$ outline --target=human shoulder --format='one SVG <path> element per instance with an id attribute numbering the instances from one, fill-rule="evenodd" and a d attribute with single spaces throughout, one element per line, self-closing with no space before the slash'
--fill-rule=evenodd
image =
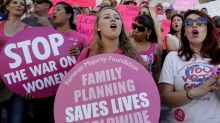
<path id="1" fill-rule="evenodd" d="M 173 59 L 178 58 L 179 58 L 178 53 L 178 51 L 171 51 L 171 53 L 170 51 L 166 57 L 167 58 Z"/>

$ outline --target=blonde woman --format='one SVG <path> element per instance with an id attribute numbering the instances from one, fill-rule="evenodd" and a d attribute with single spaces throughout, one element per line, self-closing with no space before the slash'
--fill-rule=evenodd
<path id="1" fill-rule="evenodd" d="M 24 0 L 6 0 L 3 6 L 8 18 L 8 20 L 0 22 L 0 52 L 1 54 L 2 50 L 6 43 L 12 36 L 28 27 L 28 26 L 21 22 L 21 18 L 22 16 L 26 11 L 26 1 Z M 0 122 L 2 118 L 2 110 L 3 108 L 7 110 L 7 122 L 10 123 L 22 123 L 23 118 L 24 106 L 24 99 L 20 96 L 11 92 L 8 88 L 4 85 L 2 80 L 0 80 Z"/>
<path id="2" fill-rule="evenodd" d="M 94 41 L 91 47 L 83 50 L 78 59 L 78 62 L 90 56 L 91 56 L 104 53 L 116 53 L 125 55 L 136 60 L 141 63 L 144 63 L 142 59 L 135 49 L 133 47 L 130 42 L 124 27 L 124 23 L 123 23 L 120 15 L 118 11 L 117 10 L 110 7 L 105 7 L 103 8 L 102 8 L 98 14 L 97 13 L 95 24 Z"/>

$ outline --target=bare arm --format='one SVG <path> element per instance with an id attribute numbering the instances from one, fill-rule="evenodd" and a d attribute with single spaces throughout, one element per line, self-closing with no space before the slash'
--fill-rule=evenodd
<path id="1" fill-rule="evenodd" d="M 159 79 L 161 71 L 161 56 L 162 52 L 160 51 L 162 51 L 160 46 L 158 44 L 154 52 L 154 53 L 156 57 L 156 59 L 153 65 L 154 72 L 153 75 L 156 82 L 157 84 L 159 81 Z"/>
<path id="2" fill-rule="evenodd" d="M 215 85 L 216 79 L 212 78 L 212 79 L 206 81 L 201 85 L 196 88 L 195 88 L 188 90 L 188 98 L 187 95 L 187 91 L 182 91 L 176 92 L 174 89 L 174 85 L 162 83 L 160 86 L 161 93 L 161 99 L 164 104 L 168 106 L 175 107 L 181 106 L 186 104 L 190 102 L 191 100 L 189 97 L 193 99 L 201 97 L 205 95 L 210 91 L 215 88 Z"/>
<path id="3" fill-rule="evenodd" d="M 168 35 L 165 37 L 165 43 L 168 51 L 174 51 L 178 50 L 175 45 L 175 42 L 172 40 L 171 39 Z"/>

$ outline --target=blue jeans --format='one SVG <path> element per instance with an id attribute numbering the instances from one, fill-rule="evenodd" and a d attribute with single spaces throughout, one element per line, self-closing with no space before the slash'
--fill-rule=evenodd
<path id="1" fill-rule="evenodd" d="M 25 101 L 24 103 L 25 100 L 20 96 L 16 94 L 14 94 L 10 99 L 0 104 L 0 112 L 2 112 L 2 108 L 6 109 L 7 113 L 7 123 L 22 123 L 23 121 L 24 108 L 25 104 L 24 106 Z M 0 116 L 0 118 L 1 117 L 3 116 Z M 1 121 L 1 118 L 0 119 Z"/>

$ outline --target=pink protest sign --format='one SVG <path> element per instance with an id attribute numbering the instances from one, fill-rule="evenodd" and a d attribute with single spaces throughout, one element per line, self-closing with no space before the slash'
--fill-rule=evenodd
<path id="1" fill-rule="evenodd" d="M 78 14 L 80 15 L 77 15 L 77 25 L 76 23 L 77 27 L 77 32 L 78 32 L 83 35 L 87 37 L 88 37 L 89 41 L 92 41 L 93 39 L 94 26 L 95 22 L 95 16 L 87 16 L 82 14 Z"/>
<path id="2" fill-rule="evenodd" d="M 194 6 L 196 2 L 196 0 L 176 0 L 173 5 L 174 9 L 180 11 L 187 11 L 189 9 L 193 9 Z"/>
<path id="3" fill-rule="evenodd" d="M 79 63 L 72 69 L 70 71 L 64 79 L 61 84 L 56 95 L 55 102 L 54 115 L 55 119 L 55 123 L 117 123 L 158 123 L 159 118 L 160 106 L 160 100 L 158 90 L 156 85 L 152 77 L 143 66 L 132 59 L 122 55 L 116 54 L 103 54 L 91 57 Z"/>
<path id="4" fill-rule="evenodd" d="M 122 19 L 125 24 L 125 26 L 128 32 L 130 32 L 131 28 L 132 30 L 131 26 L 134 21 L 135 17 L 139 16 L 138 15 L 139 9 L 140 11 L 140 6 L 124 5 L 120 4 L 119 6 L 118 4 L 118 10 L 120 13 L 122 17 Z"/>
<path id="5" fill-rule="evenodd" d="M 165 19 L 164 18 L 161 22 L 162 28 L 163 29 L 162 34 L 162 48 L 165 49 L 166 49 L 165 41 L 165 37 L 170 31 L 171 20 Z"/>
<path id="6" fill-rule="evenodd" d="M 8 87 L 15 92 L 21 95 L 26 95 L 24 94 L 30 93 L 36 98 L 41 98 L 51 96 L 55 94 L 59 85 L 64 77 L 67 73 L 74 65 L 76 61 L 75 57 L 69 55 L 69 50 L 72 45 L 72 43 L 55 30 L 50 28 L 42 27 L 37 27 L 35 28 L 30 28 L 18 33 L 7 42 L 0 55 L 1 62 L 0 73 L 3 80 Z"/>
<path id="7" fill-rule="evenodd" d="M 95 7 L 96 5 L 96 0 L 52 0 L 54 6 L 59 2 L 65 2 L 69 4 L 73 7 Z M 52 10 L 53 12 L 54 7 L 52 7 L 49 12 L 49 15 L 52 15 Z"/>

